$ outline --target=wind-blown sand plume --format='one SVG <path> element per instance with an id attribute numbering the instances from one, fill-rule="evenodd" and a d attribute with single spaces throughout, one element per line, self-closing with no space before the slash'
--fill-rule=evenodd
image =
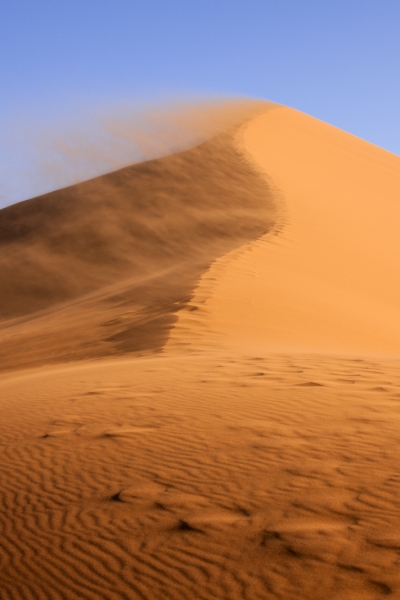
<path id="1" fill-rule="evenodd" d="M 0 276 L 2 291 L 0 298 L 0 326 L 4 332 L 0 356 L 2 369 L 36 364 L 120 353 L 161 349 L 176 318 L 174 314 L 187 302 L 201 275 L 216 258 L 266 232 L 274 221 L 274 210 L 267 184 L 247 165 L 232 143 L 232 133 L 222 133 L 207 142 L 184 152 L 132 166 L 7 208 L 0 211 Z M 246 111 L 239 105 L 236 118 L 258 108 L 250 104 Z"/>
<path id="2" fill-rule="evenodd" d="M 398 158 L 293 110 L 269 105 L 240 128 L 184 153 L 138 165 L 0 212 L 3 240 L 2 282 L 10 281 L 2 301 L 1 358 L 4 371 L 0 378 L 0 599 L 137 599 L 308 600 L 376 599 L 399 596 L 400 494 L 399 459 L 400 386 L 398 341 L 399 294 L 397 248 L 399 182 Z M 31 275 L 23 284 L 19 277 L 27 264 L 35 264 Z M 66 227 L 54 237 L 54 225 Z M 98 360 L 75 361 L 87 355 Z"/>

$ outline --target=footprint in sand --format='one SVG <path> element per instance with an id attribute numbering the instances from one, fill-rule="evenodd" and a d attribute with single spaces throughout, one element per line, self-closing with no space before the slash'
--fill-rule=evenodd
<path id="1" fill-rule="evenodd" d="M 44 438 L 55 437 L 60 437 L 76 433 L 81 427 L 82 423 L 74 418 L 58 420 L 52 422 L 48 430 L 45 434 L 40 437 Z"/>
<path id="2" fill-rule="evenodd" d="M 176 528 L 182 531 L 201 531 L 209 527 L 214 528 L 218 528 L 233 524 L 239 521 L 243 521 L 249 516 L 247 512 L 239 509 L 235 510 L 226 509 L 222 509 L 205 496 L 182 492 L 172 489 L 166 490 L 155 499 L 158 507 L 173 514 L 181 525 Z"/>
<path id="3" fill-rule="evenodd" d="M 51 430 L 47 432 L 43 435 L 40 437 L 45 438 L 53 438 L 65 436 L 75 433 L 75 429 L 54 429 L 56 430 Z"/>
<path id="4" fill-rule="evenodd" d="M 123 426 L 119 427 L 112 428 L 107 430 L 102 433 L 102 437 L 117 438 L 127 438 L 134 436 L 138 434 L 149 433 L 156 431 L 159 428 L 152 427 L 128 426 Z"/>
<path id="5" fill-rule="evenodd" d="M 154 503 L 159 496 L 165 491 L 165 486 L 162 485 L 155 482 L 143 482 L 124 488 L 112 497 L 112 500 L 128 503 L 135 503 L 146 502 Z"/>

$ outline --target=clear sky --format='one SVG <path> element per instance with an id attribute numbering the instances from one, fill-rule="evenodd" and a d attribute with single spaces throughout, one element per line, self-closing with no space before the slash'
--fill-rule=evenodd
<path id="1" fill-rule="evenodd" d="M 3 204 L 21 199 L 27 191 L 20 155 L 23 138 L 21 124 L 35 121 L 39 127 L 104 106 L 146 98 L 154 100 L 165 94 L 239 95 L 267 99 L 299 109 L 398 154 L 400 150 L 400 0 L 164 0 L 1 0 L 0 5 L 0 137 L 0 182 L 5 190 L 13 188 L 8 198 L 0 197 Z M 21 185 L 9 181 L 18 171 Z"/>

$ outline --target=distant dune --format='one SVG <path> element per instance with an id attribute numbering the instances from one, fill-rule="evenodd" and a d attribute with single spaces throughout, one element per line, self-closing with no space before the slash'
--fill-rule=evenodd
<path id="1" fill-rule="evenodd" d="M 395 598 L 400 595 L 398 556 L 400 545 L 399 478 L 400 366 L 400 158 L 294 110 L 266 102 L 238 114 L 238 122 L 196 147 L 170 156 L 142 163 L 0 210 L 0 466 L 0 599 L 119 599 L 327 600 Z"/>

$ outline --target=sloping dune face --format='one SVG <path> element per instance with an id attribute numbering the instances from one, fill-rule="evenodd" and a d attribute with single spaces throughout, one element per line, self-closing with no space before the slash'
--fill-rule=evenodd
<path id="1" fill-rule="evenodd" d="M 15 357 L 24 365 L 40 364 L 50 359 L 62 360 L 132 351 L 158 350 L 162 347 L 175 320 L 175 313 L 185 305 L 201 275 L 216 258 L 264 234 L 274 222 L 274 209 L 268 185 L 249 165 L 236 149 L 233 142 L 234 126 L 230 131 L 220 134 L 199 146 L 181 153 L 146 162 L 0 210 L 0 319 L 6 331 L 1 353 L 2 367 L 16 366 Z M 250 105 L 246 110 L 238 108 L 237 122 L 256 109 Z M 7 334 L 12 337 L 11 345 L 7 345 Z M 13 356 L 12 363 L 6 359 L 11 352 Z M 32 318 L 31 329 L 26 324 Z"/>
<path id="2" fill-rule="evenodd" d="M 199 326 L 219 333 L 228 347 L 257 348 L 261 351 L 327 352 L 345 354 L 400 355 L 400 158 L 324 123 L 289 108 L 276 107 L 252 120 L 241 132 L 241 141 L 258 169 L 265 174 L 282 206 L 279 236 L 267 236 L 253 245 L 236 260 L 229 256 L 216 263 L 210 276 L 218 278 L 218 286 L 203 306 L 206 314 Z M 205 280 L 198 293 L 197 303 L 208 286 Z"/>

